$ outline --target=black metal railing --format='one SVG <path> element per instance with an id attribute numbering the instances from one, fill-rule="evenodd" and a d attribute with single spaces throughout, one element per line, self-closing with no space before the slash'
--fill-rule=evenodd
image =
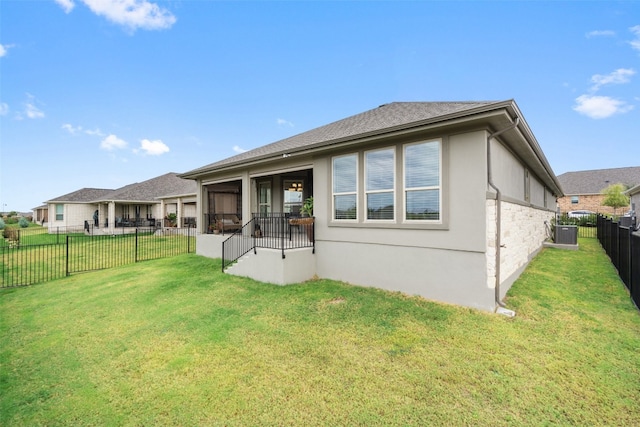
<path id="1" fill-rule="evenodd" d="M 131 263 L 174 256 L 179 254 L 195 252 L 195 234 L 192 228 L 181 229 L 175 228 L 158 230 L 154 228 L 136 229 L 134 233 L 126 233 L 114 235 L 92 235 L 82 233 L 82 227 L 80 227 L 81 232 L 72 233 L 40 234 L 30 236 L 17 245 L 8 244 L 5 237 L 0 244 L 0 287 L 24 286 L 60 278 L 74 273 L 115 267 Z"/>
<path id="2" fill-rule="evenodd" d="M 640 307 L 640 232 L 637 227 L 635 217 L 628 226 L 623 226 L 620 222 L 603 216 L 599 216 L 597 224 L 597 236 L 600 243 L 614 266 L 617 270 L 620 278 L 629 291 L 632 299 L 637 307 Z"/>
<path id="3" fill-rule="evenodd" d="M 270 213 L 268 214 L 253 214 L 252 219 L 223 242 L 222 255 L 222 271 L 245 254 L 252 250 L 256 253 L 256 248 L 264 248 L 280 250 L 284 259 L 286 250 L 310 247 L 315 254 L 315 218 L 291 216 L 287 213 Z"/>

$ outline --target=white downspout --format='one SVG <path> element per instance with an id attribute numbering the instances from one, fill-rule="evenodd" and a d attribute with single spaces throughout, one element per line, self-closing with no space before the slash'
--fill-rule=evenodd
<path id="1" fill-rule="evenodd" d="M 505 128 L 488 135 L 487 140 L 487 159 L 488 181 L 489 186 L 493 188 L 496 192 L 496 234 L 495 243 L 496 247 L 495 256 L 495 301 L 498 306 L 504 308 L 505 306 L 500 297 L 500 288 L 501 270 L 500 266 L 501 262 L 501 249 L 502 245 L 501 240 L 501 208 L 502 194 L 500 190 L 493 181 L 491 158 L 491 140 L 501 134 L 517 127 L 519 123 L 519 119 L 517 116 L 512 124 Z M 513 316 L 515 313 L 511 312 Z"/>

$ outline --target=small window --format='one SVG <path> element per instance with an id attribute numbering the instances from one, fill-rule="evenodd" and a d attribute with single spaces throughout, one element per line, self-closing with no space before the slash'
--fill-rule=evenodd
<path id="1" fill-rule="evenodd" d="M 55 217 L 56 221 L 63 221 L 64 217 L 64 205 L 62 204 L 56 204 L 55 207 Z"/>
<path id="2" fill-rule="evenodd" d="M 394 191 L 395 185 L 395 150 L 392 148 L 380 150 L 365 152 L 365 185 L 367 212 L 367 220 L 393 220 L 395 217 L 395 195 Z"/>
<path id="3" fill-rule="evenodd" d="M 572 196 L 571 199 L 571 203 L 574 204 L 578 204 L 579 202 L 579 197 L 577 196 Z"/>
<path id="4" fill-rule="evenodd" d="M 358 166 L 357 153 L 343 156 L 333 158 L 332 171 L 333 209 L 333 218 L 336 220 L 357 220 L 357 174 Z"/>

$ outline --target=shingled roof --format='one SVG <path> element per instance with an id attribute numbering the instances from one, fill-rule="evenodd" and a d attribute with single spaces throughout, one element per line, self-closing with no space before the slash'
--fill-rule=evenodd
<path id="1" fill-rule="evenodd" d="M 115 201 L 120 202 L 158 202 L 158 198 L 173 196 L 195 195 L 197 186 L 195 181 L 180 178 L 177 173 L 172 172 L 138 183 L 130 184 L 115 190 L 108 189 L 85 188 L 50 200 L 45 203 L 91 203 Z"/>
<path id="2" fill-rule="evenodd" d="M 565 195 L 591 195 L 600 194 L 602 190 L 612 184 L 621 183 L 629 187 L 640 184 L 640 166 L 636 167 L 629 167 L 569 172 L 559 175 L 558 179 L 563 189 Z"/>
<path id="3" fill-rule="evenodd" d="M 55 202 L 74 203 L 85 203 L 92 202 L 114 191 L 113 189 L 84 188 L 67 194 L 47 201 L 47 203 Z"/>
<path id="4" fill-rule="evenodd" d="M 474 110 L 494 105 L 501 105 L 508 101 L 470 101 L 468 102 L 395 102 L 382 105 L 376 108 L 308 131 L 228 158 L 193 170 L 185 173 L 180 176 L 188 177 L 224 166 L 228 166 L 275 155 L 290 153 L 306 149 L 341 143 L 352 139 L 381 134 L 412 125 L 418 126 L 426 123 L 447 120 L 462 114 L 466 115 L 472 114 Z"/>
<path id="5" fill-rule="evenodd" d="M 196 182 L 180 178 L 177 173 L 172 172 L 138 183 L 131 184 L 116 190 L 96 200 L 97 201 L 136 202 L 156 202 L 158 198 L 171 195 L 183 195 L 196 193 Z"/>

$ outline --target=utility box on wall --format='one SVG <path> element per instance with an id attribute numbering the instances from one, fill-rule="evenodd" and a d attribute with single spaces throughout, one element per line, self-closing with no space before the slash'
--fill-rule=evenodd
<path id="1" fill-rule="evenodd" d="M 555 231 L 555 243 L 560 244 L 577 245 L 578 226 L 572 225 L 557 225 Z"/>

